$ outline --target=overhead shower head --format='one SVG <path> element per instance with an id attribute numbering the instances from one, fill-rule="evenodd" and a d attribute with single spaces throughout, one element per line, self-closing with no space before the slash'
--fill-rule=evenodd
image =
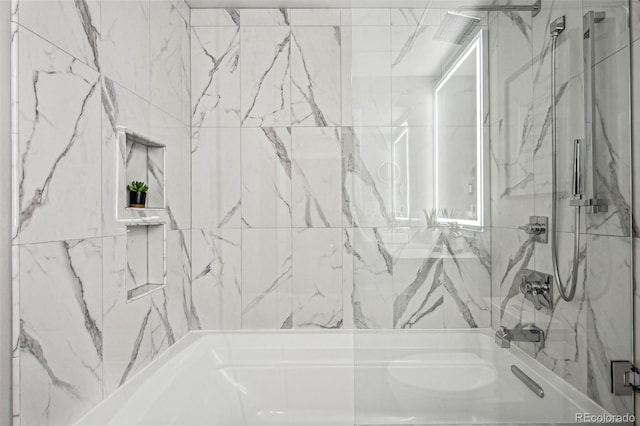
<path id="1" fill-rule="evenodd" d="M 433 39 L 461 45 L 473 32 L 475 28 L 479 25 L 481 18 L 448 11 L 434 35 Z"/>

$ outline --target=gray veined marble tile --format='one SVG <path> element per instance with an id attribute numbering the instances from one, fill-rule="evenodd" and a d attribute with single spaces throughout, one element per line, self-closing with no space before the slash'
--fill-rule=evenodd
<path id="1" fill-rule="evenodd" d="M 192 220 L 194 228 L 241 228 L 241 222 L 241 132 L 239 128 L 201 128 L 194 131 L 192 138 L 192 183 L 194 190 L 192 202 L 193 208 Z"/>
<path id="2" fill-rule="evenodd" d="M 20 116 L 19 121 L 19 159 L 17 174 L 19 178 L 14 189 L 19 195 L 19 211 L 18 236 L 21 243 L 90 237 L 99 235 L 100 229 L 100 93 L 99 76 L 97 72 L 27 31 L 23 31 L 20 36 L 19 75 Z M 77 208 L 77 193 L 83 193 L 83 208 Z"/>
<path id="3" fill-rule="evenodd" d="M 285 8 L 270 8 L 268 9 L 240 9 L 241 26 L 289 26 L 291 23 L 290 10 Z"/>
<path id="4" fill-rule="evenodd" d="M 293 328 L 321 328 L 326 329 L 341 328 L 343 323 L 342 256 L 342 231 L 338 228 L 331 229 L 297 229 L 293 231 L 292 245 L 294 254 L 292 273 L 293 303 Z"/>
<path id="5" fill-rule="evenodd" d="M 290 14 L 291 26 L 340 26 L 341 22 L 340 9 L 326 9 L 291 9 Z"/>
<path id="6" fill-rule="evenodd" d="M 103 359 L 102 286 L 101 265 L 102 249 L 101 238 L 94 239 L 23 245 L 20 251 L 20 292 L 22 296 L 20 310 L 20 408 L 22 424 L 70 424 L 102 400 Z"/>
<path id="7" fill-rule="evenodd" d="M 391 21 L 391 9 L 385 8 L 353 8 L 351 9 L 341 9 L 341 25 L 346 26 L 369 26 L 373 25 L 380 26 L 389 26 Z"/>
<path id="8" fill-rule="evenodd" d="M 21 0 L 19 4 L 18 22 L 22 25 L 96 70 L 100 70 L 100 59 L 99 50 L 101 31 L 101 6 L 99 0 L 83 0 L 79 1 L 67 0 L 50 1 L 44 0 Z"/>
<path id="9" fill-rule="evenodd" d="M 355 228 L 353 232 L 353 240 L 351 244 L 353 260 L 353 294 L 352 298 L 354 321 L 354 327 L 361 329 L 393 328 L 393 282 L 394 260 L 387 246 L 393 238 L 393 232 L 391 228 Z"/>
<path id="10" fill-rule="evenodd" d="M 289 27 L 242 27 L 241 32 L 241 124 L 246 127 L 261 126 L 289 126 L 291 122 L 291 105 L 290 92 L 291 88 L 290 73 L 291 49 L 291 36 Z"/>
<path id="11" fill-rule="evenodd" d="M 191 77 L 193 128 L 204 127 L 239 126 L 240 122 L 240 30 L 236 27 L 193 27 L 192 32 L 191 52 L 192 72 Z"/>
<path id="12" fill-rule="evenodd" d="M 293 126 L 336 126 L 341 124 L 341 101 L 340 70 L 341 38 L 340 26 L 333 27 L 297 27 L 292 29 L 291 36 L 292 55 L 291 60 L 291 120 Z"/>
<path id="13" fill-rule="evenodd" d="M 290 128 L 275 128 L 266 127 L 262 128 L 242 128 L 242 226 L 249 228 L 285 228 L 291 226 L 291 192 L 292 178 L 291 137 Z"/>
<path id="14" fill-rule="evenodd" d="M 345 329 L 354 329 L 354 306 L 353 302 L 354 290 L 354 250 L 353 246 L 354 228 L 342 228 L 342 282 L 343 322 L 342 327 Z"/>
<path id="15" fill-rule="evenodd" d="M 447 12 L 440 9 L 434 9 L 428 6 L 421 8 L 393 8 L 390 10 L 391 26 L 404 26 L 433 25 L 438 26 L 440 22 L 440 17 L 441 13 L 445 13 Z"/>
<path id="16" fill-rule="evenodd" d="M 151 361 L 152 350 L 151 343 L 151 323 L 152 309 L 150 297 L 146 297 L 127 303 L 126 274 L 126 235 L 103 237 L 103 282 L 107 283 L 103 289 L 104 362 L 104 378 L 103 387 L 105 396 L 110 394 L 123 384 Z"/>
<path id="17" fill-rule="evenodd" d="M 127 1 L 115 0 L 101 2 L 102 19 L 101 34 L 101 51 L 102 70 L 104 75 L 144 98 L 149 100 L 150 90 L 150 56 L 151 48 L 149 27 L 150 23 L 150 2 L 141 0 L 135 0 Z M 133 39 L 136 43 L 130 43 Z"/>
<path id="18" fill-rule="evenodd" d="M 184 114 L 184 108 L 188 109 L 189 101 L 186 97 L 188 84 L 184 81 L 190 79 L 186 62 L 182 50 L 185 45 L 182 39 L 187 38 L 186 47 L 190 36 L 189 26 L 171 0 L 153 0 L 150 5 L 150 102 L 170 115 L 184 123 L 189 123 L 189 116 Z"/>
<path id="19" fill-rule="evenodd" d="M 363 227 L 382 226 L 392 226 L 394 221 L 392 214 L 392 192 L 391 151 L 390 128 L 361 127 L 363 128 L 342 128 L 342 154 L 343 168 L 342 172 L 343 186 L 342 192 L 343 198 L 342 210 L 344 223 Z"/>
<path id="20" fill-rule="evenodd" d="M 193 231 L 193 274 L 191 308 L 191 329 L 241 329 L 241 286 L 242 282 L 241 267 L 241 231 L 237 229 L 219 229 L 215 230 L 197 229 Z"/>
<path id="21" fill-rule="evenodd" d="M 292 128 L 292 223 L 294 227 L 340 227 L 342 223 L 341 204 L 341 153 L 340 128 Z"/>
<path id="22" fill-rule="evenodd" d="M 191 9 L 191 27 L 200 26 L 240 26 L 240 10 L 232 8 L 216 8 L 214 9 Z"/>
<path id="23" fill-rule="evenodd" d="M 632 292 L 632 276 L 631 239 L 626 237 L 600 236 L 587 236 L 587 247 L 586 320 L 588 354 L 587 363 L 587 395 L 612 413 L 621 414 L 632 412 L 632 397 L 614 397 L 610 392 L 610 361 L 617 360 L 632 359 Z"/>
<path id="24" fill-rule="evenodd" d="M 292 328 L 292 238 L 290 229 L 242 229 L 242 328 L 251 329 L 281 329 Z"/>

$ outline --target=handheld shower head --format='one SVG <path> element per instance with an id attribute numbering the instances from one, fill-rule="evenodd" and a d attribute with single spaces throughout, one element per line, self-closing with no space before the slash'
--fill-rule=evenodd
<path id="1" fill-rule="evenodd" d="M 561 16 L 555 20 L 550 24 L 550 32 L 551 36 L 555 36 L 556 37 L 558 36 L 565 30 L 566 26 L 566 21 L 565 16 Z"/>

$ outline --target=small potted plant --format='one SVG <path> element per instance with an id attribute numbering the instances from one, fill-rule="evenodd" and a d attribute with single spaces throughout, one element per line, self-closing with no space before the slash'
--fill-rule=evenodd
<path id="1" fill-rule="evenodd" d="M 127 188 L 129 192 L 130 207 L 135 208 L 145 208 L 146 202 L 146 194 L 149 188 L 144 182 L 138 181 L 133 181 Z"/>

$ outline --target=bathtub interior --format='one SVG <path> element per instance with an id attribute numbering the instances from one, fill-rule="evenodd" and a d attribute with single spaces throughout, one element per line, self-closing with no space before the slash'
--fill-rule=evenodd
<path id="1" fill-rule="evenodd" d="M 257 332 L 192 332 L 161 358 L 108 398 L 76 425 L 217 425 L 224 426 L 247 425 L 371 425 L 572 423 L 577 412 L 607 413 L 603 409 L 548 371 L 527 365 L 525 355 L 517 349 L 501 349 L 492 343 L 490 330 L 461 331 L 373 332 L 359 333 L 367 354 L 356 359 L 352 332 L 331 333 L 307 331 Z M 545 398 L 539 398 L 510 373 L 509 366 L 516 364 L 545 389 Z"/>

